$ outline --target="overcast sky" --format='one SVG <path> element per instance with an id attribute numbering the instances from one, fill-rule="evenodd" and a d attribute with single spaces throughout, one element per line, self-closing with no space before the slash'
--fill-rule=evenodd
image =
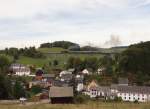
<path id="1" fill-rule="evenodd" d="M 47 42 L 51 42 L 57 40 L 66 40 L 76 42 L 83 45 L 90 44 L 101 47 L 106 47 L 118 45 L 127 45 L 133 43 L 137 43 L 137 42 L 150 40 L 150 0 L 0 0 L 0 48 L 11 47 L 17 47 L 32 46 L 34 45 L 38 47 L 40 43 Z"/>

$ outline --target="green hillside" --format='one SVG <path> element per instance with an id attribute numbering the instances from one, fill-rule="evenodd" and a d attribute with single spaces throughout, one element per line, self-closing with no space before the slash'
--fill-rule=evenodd
<path id="1" fill-rule="evenodd" d="M 61 53 L 63 51 L 67 51 L 69 50 L 59 47 L 55 47 L 51 48 L 38 48 L 38 52 L 39 51 L 43 53 L 47 53 L 54 52 Z"/>
<path id="2" fill-rule="evenodd" d="M 50 63 L 48 62 L 53 62 L 54 60 L 58 60 L 59 64 L 57 67 L 62 68 L 64 68 L 65 63 L 66 63 L 70 56 L 71 57 L 78 57 L 82 59 L 86 58 L 87 57 L 95 57 L 100 58 L 104 56 L 105 55 L 97 54 L 48 54 L 47 53 L 46 58 L 29 58 L 31 57 L 20 56 L 20 58 L 16 61 L 19 63 L 21 63 L 27 65 L 35 65 L 37 67 L 43 67 L 43 65 L 48 64 Z"/>
<path id="3" fill-rule="evenodd" d="M 49 60 L 40 58 L 36 59 L 38 58 L 33 58 L 22 56 L 18 59 L 20 60 L 17 60 L 17 62 L 22 64 L 29 65 L 34 65 L 38 67 L 41 67 L 45 64 L 49 62 L 47 61 Z"/>

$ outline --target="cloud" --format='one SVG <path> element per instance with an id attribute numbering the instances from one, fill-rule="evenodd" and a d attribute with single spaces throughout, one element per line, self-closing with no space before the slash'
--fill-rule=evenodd
<path id="1" fill-rule="evenodd" d="M 0 0 L 0 16 L 5 18 L 6 17 L 22 17 L 33 16 L 39 13 L 44 13 L 46 14 L 60 11 L 65 10 L 65 11 L 70 10 L 79 10 L 83 9 L 84 10 L 88 9 L 89 12 L 89 9 L 106 8 L 123 8 L 139 6 L 145 5 L 150 3 L 150 0 L 87 0 L 89 1 L 85 0 L 43 0 L 45 1 L 41 0 Z"/>
<path id="2" fill-rule="evenodd" d="M 108 47 L 112 47 L 116 46 L 121 45 L 122 42 L 119 36 L 117 35 L 111 35 L 109 40 L 104 43 L 104 45 Z"/>
<path id="3" fill-rule="evenodd" d="M 146 8 L 144 7 L 150 5 L 150 0 L 0 0 L 0 40 L 1 38 L 0 47 L 2 48 L 6 46 L 15 46 L 19 47 L 27 45 L 37 45 L 42 42 L 48 41 L 61 40 L 68 40 L 78 42 L 82 44 L 89 42 L 93 43 L 100 46 L 107 41 L 111 46 L 120 44 L 115 42 L 120 39 L 124 45 L 143 40 L 150 40 L 149 35 L 150 37 L 149 29 L 148 31 L 150 20 L 150 16 L 149 14 L 150 8 Z M 110 37 L 110 34 L 118 34 L 118 39 L 115 37 Z M 23 42 L 19 44 L 17 42 Z M 109 42 L 113 40 L 114 42 Z"/>

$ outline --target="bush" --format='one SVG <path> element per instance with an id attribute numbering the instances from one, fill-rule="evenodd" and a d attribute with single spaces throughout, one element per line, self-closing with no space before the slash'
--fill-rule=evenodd
<path id="1" fill-rule="evenodd" d="M 135 100 L 134 103 L 139 103 L 138 100 Z"/>
<path id="2" fill-rule="evenodd" d="M 42 88 L 38 85 L 36 85 L 31 88 L 31 92 L 35 95 L 41 92 L 42 90 Z"/>
<path id="3" fill-rule="evenodd" d="M 114 101 L 119 102 L 123 101 L 122 100 L 122 98 L 120 97 L 116 97 L 115 96 Z"/>
<path id="4" fill-rule="evenodd" d="M 74 98 L 74 102 L 80 104 L 85 103 L 90 99 L 89 96 L 80 94 L 78 95 Z"/>

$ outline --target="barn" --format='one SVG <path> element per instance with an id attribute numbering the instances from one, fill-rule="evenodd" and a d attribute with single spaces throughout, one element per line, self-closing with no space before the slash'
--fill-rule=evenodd
<path id="1" fill-rule="evenodd" d="M 53 104 L 66 104 L 73 103 L 73 98 L 74 96 L 73 91 L 73 87 L 69 87 L 65 86 L 66 87 L 59 87 L 54 86 L 50 87 L 49 95 L 50 97 L 50 102 Z"/>

